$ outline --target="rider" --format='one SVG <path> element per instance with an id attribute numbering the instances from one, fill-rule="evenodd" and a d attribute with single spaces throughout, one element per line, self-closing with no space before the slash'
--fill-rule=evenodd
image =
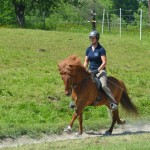
<path id="1" fill-rule="evenodd" d="M 117 103 L 112 94 L 110 90 L 107 85 L 107 80 L 106 67 L 107 61 L 106 52 L 104 48 L 102 47 L 98 41 L 99 41 L 100 35 L 96 30 L 94 30 L 89 34 L 89 38 L 91 42 L 91 46 L 86 49 L 86 54 L 84 63 L 84 67 L 87 69 L 89 65 L 89 71 L 94 75 L 96 75 L 100 81 L 101 82 L 103 91 L 105 92 L 109 99 L 111 108 L 112 110 L 116 110 L 118 107 L 117 108 Z"/>

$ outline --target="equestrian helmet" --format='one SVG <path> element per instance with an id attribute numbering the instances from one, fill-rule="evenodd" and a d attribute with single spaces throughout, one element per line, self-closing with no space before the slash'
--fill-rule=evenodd
<path id="1" fill-rule="evenodd" d="M 89 34 L 89 38 L 94 37 L 96 37 L 97 41 L 99 40 L 100 36 L 99 32 L 95 30 L 91 31 Z"/>

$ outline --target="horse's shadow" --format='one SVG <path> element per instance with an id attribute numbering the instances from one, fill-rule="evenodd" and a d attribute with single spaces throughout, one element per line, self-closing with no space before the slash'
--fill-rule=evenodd
<path id="1" fill-rule="evenodd" d="M 146 133 L 150 133 L 150 131 L 134 131 L 136 132 L 129 131 L 125 131 L 121 133 L 116 133 L 111 135 L 111 136 L 115 136 L 128 135 L 132 134 L 133 135 L 142 134 Z M 104 135 L 105 137 L 105 134 Z"/>
<path id="2" fill-rule="evenodd" d="M 97 135 L 102 136 L 117 136 L 130 135 L 130 134 L 134 135 L 147 133 L 150 134 L 150 131 L 134 131 L 136 132 L 132 131 L 134 132 L 130 131 L 126 131 L 119 133 L 113 133 L 110 135 L 109 135 L 105 133 L 98 132 L 92 131 L 88 131 L 90 132 L 86 132 L 86 134 L 91 135 L 95 135 L 99 136 Z"/>

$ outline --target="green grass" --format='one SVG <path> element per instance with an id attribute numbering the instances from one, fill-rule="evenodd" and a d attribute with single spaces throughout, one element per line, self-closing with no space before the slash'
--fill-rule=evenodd
<path id="1" fill-rule="evenodd" d="M 64 95 L 64 88 L 63 83 L 58 72 L 57 65 L 58 62 L 68 56 L 74 54 L 79 55 L 83 62 L 86 47 L 90 44 L 88 38 L 88 33 L 74 33 L 68 32 L 46 31 L 36 30 L 14 29 L 6 29 L 0 28 L 0 138 L 12 137 L 14 138 L 23 135 L 28 135 L 34 137 L 40 136 L 41 133 L 50 134 L 56 133 L 60 134 L 65 126 L 69 124 L 73 111 L 68 108 L 68 106 L 70 99 Z M 127 33 L 121 38 L 116 35 L 103 35 L 101 41 L 102 45 L 106 48 L 108 56 L 108 74 L 116 77 L 122 80 L 126 83 L 129 93 L 134 102 L 138 107 L 141 117 L 148 117 L 150 113 L 149 105 L 150 107 L 150 88 L 149 71 L 150 63 L 149 59 L 150 51 L 149 46 L 150 36 L 149 32 L 144 36 L 142 41 L 139 41 L 139 36 Z M 87 130 L 92 129 L 97 130 L 101 127 L 109 127 L 110 121 L 107 116 L 106 108 L 104 106 L 99 108 L 89 107 L 84 111 L 84 129 Z M 59 98 L 61 101 L 52 101 L 48 99 L 49 95 Z M 76 121 L 74 130 L 76 130 L 78 125 Z M 39 49 L 45 49 L 45 51 L 39 51 Z"/>
<path id="2" fill-rule="evenodd" d="M 6 150 L 71 150 L 112 150 L 148 150 L 150 147 L 150 141 L 149 143 L 150 134 L 147 133 L 147 134 L 126 135 L 122 136 L 101 137 L 91 138 L 81 139 L 73 140 L 69 140 L 56 142 L 52 142 L 40 144 L 35 144 L 29 145 L 19 146 L 16 148 L 3 148 Z"/>

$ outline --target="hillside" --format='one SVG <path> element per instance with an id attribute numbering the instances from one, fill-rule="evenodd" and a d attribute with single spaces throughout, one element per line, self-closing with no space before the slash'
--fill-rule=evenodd
<path id="1" fill-rule="evenodd" d="M 0 107 L 0 138 L 13 137 L 17 137 L 21 135 L 28 135 L 32 137 L 36 137 L 42 133 L 51 134 L 55 133 L 60 134 L 65 126 L 69 124 L 73 111 L 68 108 L 69 103 L 71 99 L 65 96 L 63 83 L 58 72 L 57 65 L 59 61 L 70 55 L 74 54 L 78 55 L 83 62 L 86 47 L 90 44 L 88 38 L 88 33 L 76 33 L 66 32 L 46 31 L 36 30 L 14 29 L 5 29 L 1 28 L 0 31 Z M 108 66 L 107 68 L 108 74 L 116 77 L 124 81 L 127 86 L 130 96 L 139 110 L 141 118 L 149 119 L 150 109 L 150 88 L 149 71 L 150 63 L 149 59 L 150 51 L 150 35 L 144 36 L 142 41 L 139 41 L 139 37 L 133 34 L 128 34 L 128 33 L 121 38 L 116 35 L 105 35 L 101 37 L 101 44 L 106 48 L 108 57 Z M 106 107 L 93 108 L 95 107 L 88 107 L 84 112 L 84 129 L 87 130 L 92 129 L 97 130 L 101 127 L 109 127 L 110 123 L 110 119 L 108 117 Z M 126 119 L 127 117 L 125 112 L 121 111 L 121 115 Z M 59 101 L 48 99 L 49 96 L 55 97 Z M 78 125 L 76 122 L 74 129 L 75 131 Z"/>

